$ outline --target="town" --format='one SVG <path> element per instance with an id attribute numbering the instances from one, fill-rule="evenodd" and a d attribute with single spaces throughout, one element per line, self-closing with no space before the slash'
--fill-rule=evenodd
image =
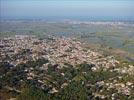
<path id="1" fill-rule="evenodd" d="M 0 86 L 0 99 L 4 100 L 8 99 L 27 100 L 44 100 L 45 97 L 48 100 L 54 100 L 60 98 L 63 100 L 70 100 L 75 99 L 79 100 L 92 99 L 108 99 L 115 100 L 125 98 L 131 100 L 134 98 L 134 67 L 133 63 L 129 63 L 117 60 L 113 55 L 108 56 L 104 55 L 99 52 L 93 51 L 89 49 L 82 47 L 83 43 L 79 42 L 77 39 L 73 38 L 58 37 L 58 38 L 51 36 L 47 36 L 43 38 L 38 38 L 33 35 L 16 35 L 13 37 L 6 37 L 0 39 L 0 81 L 1 79 Z M 31 96 L 28 91 L 31 91 Z"/>

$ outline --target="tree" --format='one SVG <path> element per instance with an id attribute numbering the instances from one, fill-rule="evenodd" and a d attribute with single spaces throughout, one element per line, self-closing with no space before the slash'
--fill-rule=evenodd
<path id="1" fill-rule="evenodd" d="M 25 87 L 22 87 L 21 91 L 22 91 L 20 95 L 17 96 L 17 100 L 50 100 L 50 97 L 46 95 L 48 94 L 46 94 L 41 90 L 35 87 L 27 85 L 23 86 Z"/>

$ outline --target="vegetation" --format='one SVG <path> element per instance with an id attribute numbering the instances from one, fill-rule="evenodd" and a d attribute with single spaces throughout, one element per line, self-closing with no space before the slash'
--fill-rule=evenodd
<path id="1" fill-rule="evenodd" d="M 119 79 L 117 78 L 120 74 L 115 71 L 105 70 L 101 69 L 96 71 L 92 71 L 93 64 L 87 64 L 86 62 L 81 64 L 76 67 L 66 63 L 59 69 L 56 67 L 61 65 L 54 65 L 50 64 L 48 65 L 48 69 L 42 71 L 38 69 L 36 69 L 37 65 L 39 69 L 43 64 L 45 64 L 49 62 L 49 61 L 45 59 L 39 59 L 36 61 L 28 61 L 28 62 L 24 64 L 20 64 L 15 67 L 11 68 L 9 64 L 5 63 L 1 63 L 0 66 L 1 70 L 3 73 L 0 78 L 0 86 L 1 90 L 6 92 L 10 90 L 7 95 L 11 98 L 17 98 L 17 100 L 68 100 L 84 100 L 88 99 L 97 100 L 97 99 L 101 100 L 103 98 L 99 96 L 95 96 L 95 93 L 100 93 L 101 95 L 105 95 L 104 99 L 108 99 L 112 98 L 112 94 L 115 93 L 115 97 L 116 99 L 127 100 L 128 96 L 124 96 L 123 94 L 119 93 L 117 93 L 117 90 L 113 88 L 114 89 L 107 90 L 108 87 L 105 85 L 100 85 L 96 82 L 111 82 L 110 78 L 111 79 Z M 31 68 L 32 65 L 33 70 L 29 72 L 38 75 L 29 80 L 27 79 L 28 75 L 27 77 L 28 72 L 24 70 Z M 129 76 L 125 76 L 122 80 L 118 80 L 118 82 L 122 82 L 123 80 L 126 84 L 127 81 L 131 81 L 131 79 L 134 81 L 133 77 Z M 54 89 L 52 88 L 56 88 L 56 92 L 49 92 L 53 90 Z M 43 83 L 43 84 L 39 82 L 40 79 Z M 131 99 L 133 95 L 128 97 L 130 98 Z M 64 75 L 61 74 L 64 73 Z"/>

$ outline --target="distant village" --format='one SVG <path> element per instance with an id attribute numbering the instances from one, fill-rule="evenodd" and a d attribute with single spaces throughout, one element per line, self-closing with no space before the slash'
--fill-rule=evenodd
<path id="1" fill-rule="evenodd" d="M 96 68 L 102 67 L 107 68 L 117 66 L 115 65 L 119 63 L 119 61 L 115 60 L 113 56 L 104 57 L 104 56 L 96 52 L 89 50 L 84 49 L 82 46 L 83 44 L 75 39 L 67 38 L 61 37 L 63 38 L 58 38 L 48 37 L 48 39 L 44 39 L 38 40 L 40 39 L 33 37 L 35 36 L 21 35 L 15 35 L 15 37 L 12 37 L 1 39 L 0 44 L 1 52 L 0 50 L 1 59 L 0 59 L 1 61 L 6 58 L 7 55 L 10 56 L 18 54 L 21 52 L 26 52 L 30 53 L 23 58 L 13 59 L 8 59 L 6 60 L 14 65 L 15 65 L 22 62 L 25 62 L 30 59 L 32 60 L 37 59 L 43 57 L 47 59 L 53 63 L 54 64 L 71 63 L 69 64 L 75 65 L 80 64 L 84 62 L 91 63 L 96 65 Z M 19 56 L 21 55 L 16 55 Z"/>

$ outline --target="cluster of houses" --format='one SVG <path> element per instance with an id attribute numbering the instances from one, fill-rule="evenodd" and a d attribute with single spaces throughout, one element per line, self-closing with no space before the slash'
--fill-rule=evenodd
<path id="1" fill-rule="evenodd" d="M 133 65 L 129 65 L 129 67 L 117 68 L 116 67 L 121 63 L 112 56 L 105 56 L 97 52 L 92 51 L 88 49 L 85 50 L 82 46 L 83 44 L 75 39 L 67 38 L 61 37 L 63 38 L 56 38 L 50 37 L 47 39 L 39 39 L 33 36 L 32 37 L 28 36 L 24 36 L 18 35 L 18 36 L 0 39 L 0 62 L 6 61 L 7 62 L 8 62 L 14 66 L 15 66 L 20 63 L 25 63 L 30 60 L 32 61 L 33 60 L 34 61 L 40 58 L 43 58 L 48 59 L 50 64 L 54 65 L 58 64 L 59 70 L 61 66 L 62 68 L 62 64 L 67 63 L 74 66 L 85 62 L 89 64 L 93 64 L 92 71 L 96 71 L 100 69 L 101 68 L 103 68 L 103 70 L 107 70 L 109 69 L 112 71 L 117 71 L 120 73 L 124 74 L 128 73 L 129 74 L 134 75 L 134 67 Z M 115 82 L 111 83 L 106 83 L 103 81 L 101 81 L 102 84 L 107 86 L 110 87 L 106 89 L 115 88 L 117 88 L 118 92 L 121 92 L 126 95 L 130 95 L 130 85 L 131 87 L 134 85 L 132 82 L 122 83 Z M 38 76 L 33 73 L 32 65 L 31 68 L 24 71 L 28 72 L 29 69 L 29 73 L 27 73 L 27 80 L 31 80 L 35 77 Z M 39 68 L 42 70 L 47 70 L 49 64 L 47 63 L 45 64 L 44 64 Z M 54 86 L 50 92 L 51 93 L 59 92 L 58 91 Z M 43 84 L 45 83 L 41 80 L 38 80 L 38 83 Z M 69 85 L 66 83 L 65 82 L 62 86 L 63 89 L 63 87 Z M 61 73 L 62 76 L 64 76 L 64 73 Z M 44 84 L 42 88 L 45 88 Z M 100 94 L 96 94 L 94 95 L 98 95 Z M 113 68 L 113 70 L 110 69 Z"/>
<path id="2" fill-rule="evenodd" d="M 119 63 L 118 61 L 114 59 L 115 58 L 111 56 L 107 57 L 102 57 L 104 56 L 96 52 L 89 50 L 84 50 L 81 45 L 82 45 L 80 42 L 75 40 L 76 39 L 64 38 L 54 38 L 51 40 L 46 39 L 42 40 L 37 39 L 37 38 L 26 36 L 17 36 L 15 37 L 5 38 L 0 41 L 0 46 L 1 48 L 0 53 L 1 57 L 6 58 L 6 55 L 10 56 L 15 55 L 19 56 L 20 52 L 28 52 L 26 56 L 25 54 L 25 59 L 21 57 L 14 61 L 12 58 L 10 62 L 14 63 L 25 62 L 25 60 L 30 59 L 37 59 L 41 57 L 47 58 L 49 60 L 54 63 L 69 63 L 73 65 L 75 65 L 83 63 L 83 62 L 92 63 L 96 65 L 96 68 L 98 65 L 98 68 L 102 66 L 102 67 L 106 68 L 114 66 L 118 63 Z M 7 60 L 9 60 L 8 58 Z"/>

